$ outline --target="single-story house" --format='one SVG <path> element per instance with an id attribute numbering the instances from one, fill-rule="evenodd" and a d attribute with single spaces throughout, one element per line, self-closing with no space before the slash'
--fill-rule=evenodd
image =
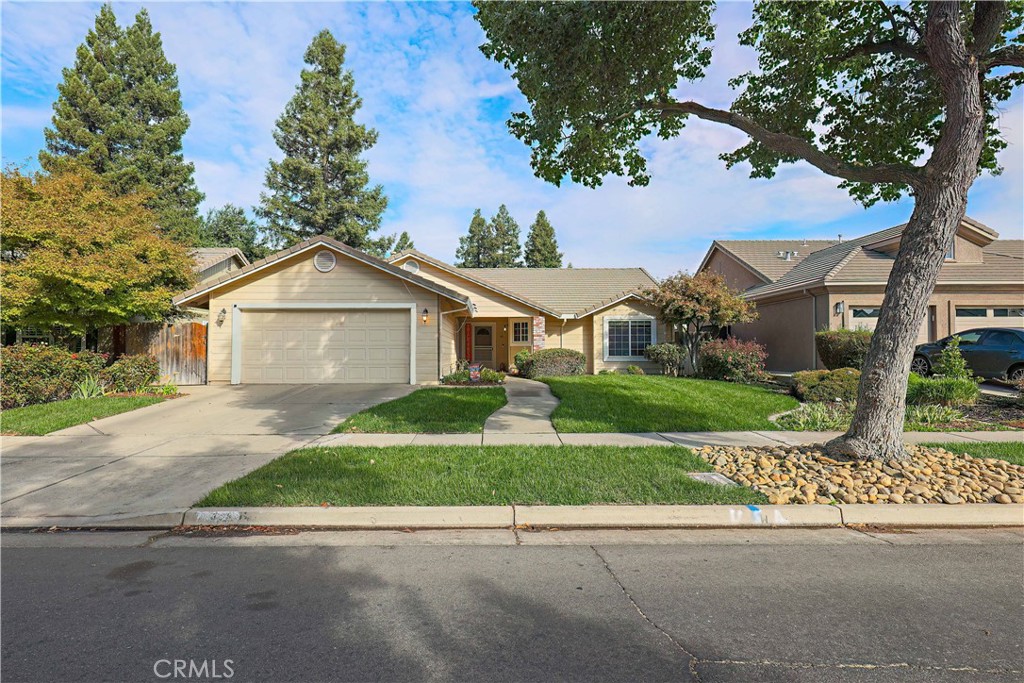
<path id="1" fill-rule="evenodd" d="M 722 240 L 713 242 L 697 271 L 719 272 L 731 286 L 757 305 L 758 321 L 732 327 L 732 333 L 738 338 L 756 340 L 766 346 L 770 370 L 787 371 L 821 367 L 814 344 L 815 330 L 875 328 L 885 287 L 905 226 L 901 225 L 850 240 L 751 240 Z M 1024 240 L 1001 240 L 995 230 L 970 218 L 964 218 L 943 266 L 918 335 L 919 342 L 932 341 L 967 329 L 985 327 L 1024 327 Z"/>
<path id="2" fill-rule="evenodd" d="M 233 384 L 406 382 L 416 384 L 435 384 L 465 359 L 500 371 L 513 365 L 515 354 L 524 349 L 571 348 L 585 353 L 589 373 L 638 365 L 651 372 L 658 369 L 642 357 L 645 346 L 668 339 L 669 331 L 640 292 L 656 282 L 643 268 L 493 269 L 458 268 L 412 249 L 383 260 L 321 235 L 200 284 L 175 298 L 175 305 L 208 309 L 207 382 Z"/>

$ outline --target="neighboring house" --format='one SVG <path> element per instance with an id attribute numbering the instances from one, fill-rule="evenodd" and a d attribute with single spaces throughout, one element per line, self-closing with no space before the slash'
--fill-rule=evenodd
<path id="1" fill-rule="evenodd" d="M 606 269 L 461 269 L 413 250 L 399 253 L 386 262 L 322 235 L 199 285 L 175 298 L 176 305 L 209 309 L 208 381 L 212 383 L 341 383 L 384 382 L 435 383 L 464 359 L 496 369 L 508 369 L 520 349 L 573 348 L 586 354 L 588 372 L 638 365 L 651 372 L 658 369 L 641 355 L 646 345 L 666 340 L 668 331 L 639 292 L 656 283 L 642 268 Z"/>
<path id="2" fill-rule="evenodd" d="M 731 287 L 744 291 L 744 297 L 756 303 L 760 318 L 756 322 L 732 327 L 732 334 L 742 339 L 755 339 L 768 348 L 768 369 L 783 371 L 821 367 L 814 347 L 815 330 L 875 328 L 886 284 L 905 224 L 847 241 L 797 240 L 725 240 L 713 242 L 698 270 L 721 273 Z M 920 326 L 918 341 L 922 344 L 966 329 L 984 327 L 1024 327 L 1024 240 L 1000 240 L 997 231 L 967 217 L 961 223 Z"/>
<path id="3" fill-rule="evenodd" d="M 233 247 L 211 247 L 194 249 L 192 253 L 199 283 L 208 281 L 239 269 L 250 264 L 249 261 L 240 249 Z"/>

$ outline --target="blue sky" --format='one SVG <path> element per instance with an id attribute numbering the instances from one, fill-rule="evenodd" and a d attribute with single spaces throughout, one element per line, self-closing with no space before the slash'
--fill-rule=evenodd
<path id="1" fill-rule="evenodd" d="M 204 209 L 230 202 L 249 208 L 258 202 L 267 160 L 280 155 L 271 136 L 274 121 L 295 89 L 306 45 L 324 27 L 348 46 L 347 62 L 364 102 L 359 120 L 379 130 L 379 141 L 369 154 L 371 179 L 382 184 L 390 199 L 383 232 L 408 230 L 419 248 L 449 261 L 476 207 L 489 216 L 504 202 L 525 230 L 539 209 L 548 212 L 568 261 L 579 267 L 644 265 L 658 277 L 696 266 L 713 238 L 829 237 L 860 234 L 904 221 L 912 209 L 909 200 L 865 210 L 836 188 L 837 182 L 803 163 L 784 167 L 773 180 L 750 180 L 742 166 L 727 171 L 717 155 L 743 144 L 744 136 L 725 127 L 693 120 L 678 139 L 647 144 L 653 180 L 647 188 L 633 188 L 615 177 L 596 190 L 570 185 L 557 188 L 532 177 L 527 148 L 506 131 L 505 119 L 525 104 L 508 73 L 478 52 L 483 36 L 468 4 L 414 3 L 156 3 L 146 4 L 170 60 L 177 64 L 184 105 L 193 123 L 184 140 L 185 156 L 195 164 L 198 185 L 207 196 Z M 35 163 L 63 67 L 69 66 L 100 5 L 96 3 L 4 3 L 2 9 L 2 155 L 4 163 Z M 1011 144 L 1001 158 L 1006 171 L 1001 177 L 980 177 L 970 194 L 969 213 L 1009 238 L 1021 239 L 1024 222 L 1024 174 L 1022 160 L 1024 109 L 1019 92 L 1002 114 L 1000 125 Z M 735 36 L 749 22 L 749 4 L 724 2 L 716 12 L 719 34 L 713 65 L 705 81 L 686 90 L 710 105 L 727 106 L 732 98 L 725 81 L 753 66 L 753 53 L 736 45 Z M 130 23 L 141 3 L 114 3 L 120 24 Z"/>

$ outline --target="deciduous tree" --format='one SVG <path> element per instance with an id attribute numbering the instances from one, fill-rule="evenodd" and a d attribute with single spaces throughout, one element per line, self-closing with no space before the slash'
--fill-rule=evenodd
<path id="1" fill-rule="evenodd" d="M 193 262 L 186 247 L 164 236 L 156 229 L 157 215 L 145 206 L 150 197 L 142 193 L 119 195 L 108 190 L 106 181 L 89 169 L 68 169 L 58 174 L 24 174 L 10 167 L 2 175 L 3 212 L 0 221 L 0 264 L 0 297 L 4 300 L 0 318 L 5 325 L 51 329 L 64 337 L 79 336 L 102 327 L 124 323 L 136 316 L 156 320 L 172 311 L 171 296 L 189 287 L 194 279 Z"/>
<path id="2" fill-rule="evenodd" d="M 363 102 L 356 92 L 352 73 L 344 68 L 345 46 L 337 42 L 329 31 L 323 30 L 315 37 L 305 53 L 306 68 L 302 70 L 296 91 L 276 125 L 274 138 L 285 157 L 279 161 L 270 160 L 266 176 L 266 192 L 261 194 L 260 216 L 267 221 L 268 230 L 287 246 L 323 233 L 356 248 L 369 247 L 370 234 L 378 229 L 387 201 L 381 185 L 371 186 L 364 154 L 377 142 L 377 131 L 355 122 L 355 116 Z"/>
<path id="3" fill-rule="evenodd" d="M 229 203 L 217 209 L 212 209 L 207 212 L 199 234 L 198 245 L 204 247 L 234 247 L 240 249 L 251 262 L 264 257 L 271 251 L 263 238 L 261 229 L 257 222 L 249 217 L 242 208 Z"/>
<path id="4" fill-rule="evenodd" d="M 829 444 L 831 454 L 861 458 L 895 459 L 907 457 L 902 438 L 906 383 L 917 331 L 945 256 L 966 209 L 967 191 L 981 171 L 998 172 L 996 153 L 1005 146 L 997 125 L 998 106 L 1022 80 L 1024 5 L 1004 2 L 757 2 L 751 27 L 740 35 L 741 43 L 757 51 L 759 67 L 730 81 L 740 94 L 727 110 L 689 99 L 686 82 L 701 81 L 710 63 L 714 36 L 713 3 L 554 2 L 476 3 L 477 16 L 488 37 L 481 50 L 510 68 L 531 109 L 512 116 L 510 130 L 531 147 L 534 172 L 557 185 L 566 177 L 594 187 L 608 174 L 627 175 L 634 184 L 647 184 L 648 173 L 640 142 L 652 133 L 668 140 L 680 134 L 690 116 L 736 128 L 751 138 L 747 144 L 722 156 L 729 167 L 746 161 L 754 177 L 771 177 L 782 162 L 804 161 L 839 180 L 854 198 L 866 204 L 910 194 L 915 202 L 890 277 L 861 380 L 855 416 L 847 433 Z"/>
<path id="5" fill-rule="evenodd" d="M 681 272 L 664 280 L 656 287 L 646 290 L 645 294 L 659 310 L 661 318 L 667 323 L 674 326 L 687 353 L 692 371 L 698 373 L 700 366 L 700 348 L 702 343 L 717 336 L 722 328 L 755 320 L 757 316 L 754 304 L 743 299 L 738 292 L 729 288 L 722 275 L 708 271 L 703 271 L 693 276 Z"/>
<path id="6" fill-rule="evenodd" d="M 539 211 L 535 220 L 529 229 L 524 248 L 524 258 L 526 267 L 535 268 L 562 268 L 562 253 L 558 251 L 558 247 L 553 226 L 549 222 L 544 211 Z"/>

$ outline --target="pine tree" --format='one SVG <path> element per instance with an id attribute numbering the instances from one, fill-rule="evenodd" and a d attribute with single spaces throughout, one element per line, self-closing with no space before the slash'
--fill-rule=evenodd
<path id="1" fill-rule="evenodd" d="M 370 233 L 378 229 L 387 201 L 381 186 L 369 186 L 367 162 L 360 157 L 377 141 L 377 132 L 355 122 L 353 118 L 362 105 L 351 72 L 344 69 L 345 46 L 337 42 L 329 31 L 324 30 L 317 35 L 305 53 L 305 63 L 310 67 L 302 70 L 296 92 L 277 121 L 274 138 L 285 157 L 279 162 L 271 160 L 266 175 L 267 192 L 261 194 L 260 216 L 268 221 L 268 230 L 287 245 L 324 233 L 356 248 L 368 247 Z"/>
<path id="2" fill-rule="evenodd" d="M 460 238 L 460 244 L 456 253 L 456 266 L 470 268 L 493 267 L 495 243 L 492 227 L 483 217 L 480 209 L 476 209 L 471 220 L 468 233 Z"/>
<path id="3" fill-rule="evenodd" d="M 490 222 L 491 228 L 495 241 L 495 248 L 493 254 L 493 263 L 490 267 L 512 268 L 521 267 L 520 227 L 510 214 L 506 206 L 502 204 Z"/>
<path id="4" fill-rule="evenodd" d="M 415 249 L 414 242 L 406 230 L 400 233 L 396 233 L 373 240 L 368 241 L 363 248 L 366 252 L 381 258 L 387 258 L 401 252 L 406 250 Z"/>
<path id="5" fill-rule="evenodd" d="M 259 225 L 247 216 L 242 208 L 231 204 L 227 204 L 220 208 L 208 211 L 198 234 L 198 247 L 235 247 L 241 250 L 250 261 L 262 258 L 268 254 L 269 249 L 263 239 Z"/>
<path id="6" fill-rule="evenodd" d="M 164 234 L 184 243 L 194 243 L 200 223 L 197 207 L 204 197 L 195 186 L 193 165 L 184 161 L 181 141 L 190 122 L 183 110 L 174 65 L 167 61 L 159 34 L 154 33 L 146 11 L 142 9 L 127 32 L 118 27 L 111 5 L 102 6 L 93 27 L 77 50 L 74 67 L 64 69 L 51 127 L 44 130 L 46 148 L 38 155 L 43 169 L 56 173 L 79 164 L 99 174 L 116 194 L 147 191 L 154 195 L 147 205 L 154 210 Z"/>
<path id="7" fill-rule="evenodd" d="M 562 268 L 562 255 L 559 251 L 554 230 L 547 218 L 544 211 L 540 211 L 530 228 L 526 239 L 524 251 L 526 267 L 535 268 Z"/>

